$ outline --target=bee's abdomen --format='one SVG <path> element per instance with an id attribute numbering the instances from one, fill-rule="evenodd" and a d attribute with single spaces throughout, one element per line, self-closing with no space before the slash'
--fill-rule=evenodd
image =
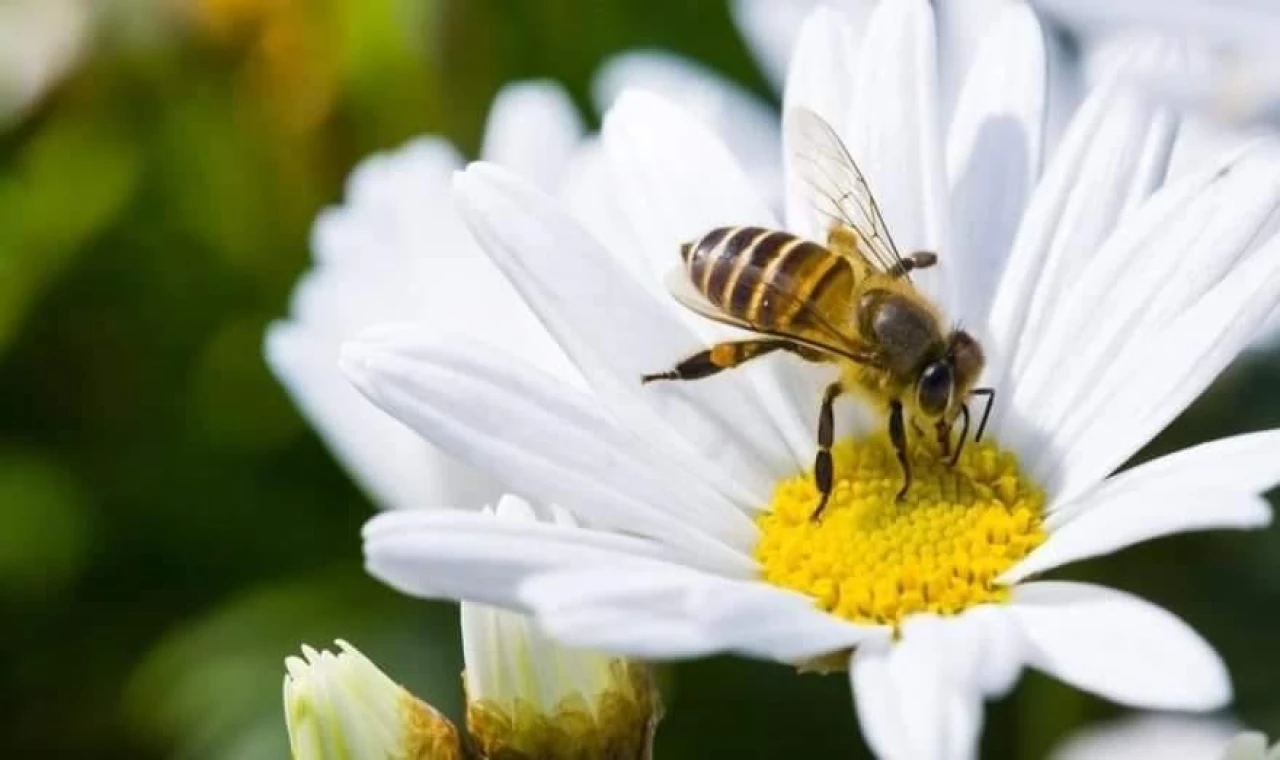
<path id="1" fill-rule="evenodd" d="M 820 299 L 849 268 L 841 258 L 821 246 L 789 233 L 756 227 L 723 227 L 714 229 L 681 249 L 686 268 L 693 285 L 712 303 L 729 314 L 765 328 L 782 328 L 790 325 L 813 299 Z"/>

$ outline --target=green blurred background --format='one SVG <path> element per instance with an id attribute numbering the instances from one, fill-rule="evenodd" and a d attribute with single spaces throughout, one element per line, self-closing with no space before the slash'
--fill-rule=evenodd
<path id="1" fill-rule="evenodd" d="M 4 757 L 247 759 L 288 756 L 280 703 L 283 657 L 299 647 L 347 637 L 416 693 L 458 716 L 460 659 L 454 607 L 404 600 L 362 574 L 357 530 L 372 508 L 346 479 L 263 366 L 260 348 L 264 325 L 285 313 L 289 289 L 306 264 L 308 227 L 317 210 L 340 199 L 343 177 L 361 157 L 425 132 L 442 133 L 473 152 L 491 98 L 504 81 L 549 76 L 565 83 L 594 124 L 587 102 L 590 76 L 609 54 L 639 47 L 671 50 L 703 62 L 776 104 L 720 2 L 546 0 L 36 0 L 75 10 L 83 21 L 63 68 L 29 92 L 0 89 L 0 745 Z M 1239 716 L 1257 728 L 1280 733 L 1280 538 L 1272 532 L 1176 537 L 1073 572 L 1138 592 L 1181 613 L 1224 652 L 1237 683 Z M 785 757 L 804 746 L 833 746 L 832 757 L 863 755 L 843 678 L 796 675 L 771 664 L 719 659 L 680 666 L 667 675 L 669 716 L 659 736 L 660 758 Z M 1066 732 L 1115 708 L 1034 675 L 989 712 L 984 757 L 1037 757 Z M 1162 449 L 1241 430 L 1280 426 L 1280 358 L 1257 353 L 1241 362 L 1153 447 Z M 0 33 L 11 17 L 0 0 Z"/>

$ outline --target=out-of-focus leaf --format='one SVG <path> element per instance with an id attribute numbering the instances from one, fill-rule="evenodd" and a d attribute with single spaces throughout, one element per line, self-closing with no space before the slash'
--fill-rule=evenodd
<path id="1" fill-rule="evenodd" d="M 76 577 L 83 565 L 90 535 L 86 496 L 76 482 L 73 474 L 60 462 L 29 451 L 0 451 L 0 593 L 17 596 L 46 593 L 59 589 Z"/>
<path id="2" fill-rule="evenodd" d="M 236 598 L 200 618 L 175 629 L 149 653 L 130 680 L 125 699 L 133 721 L 143 729 L 177 745 L 176 756 L 190 760 L 219 760 L 242 757 L 245 746 L 261 757 L 286 757 L 288 752 L 281 693 L 285 657 L 298 653 L 304 643 L 320 648 L 330 647 L 337 637 L 351 641 L 397 681 L 441 709 L 457 714 L 460 708 L 460 652 L 456 614 L 451 605 L 427 605 L 406 600 L 378 586 L 355 567 L 296 582 L 260 588 Z"/>
<path id="3" fill-rule="evenodd" d="M 139 166 L 136 144 L 120 135 L 112 125 L 71 113 L 43 128 L 20 153 L 13 171 L 0 175 L 0 349 L 7 345 L 35 298 L 87 243 L 115 220 L 134 193 Z"/>
<path id="4" fill-rule="evenodd" d="M 240 319 L 230 323 L 214 334 L 198 358 L 193 379 L 192 412 L 205 437 L 215 444 L 243 451 L 261 451 L 283 443 L 300 433 L 301 420 L 261 358 L 262 335 L 265 328 L 266 319 Z"/>
<path id="5" fill-rule="evenodd" d="M 430 52 L 427 43 L 436 6 L 435 0 L 336 0 L 330 22 L 332 45 L 337 52 L 337 65 L 344 97 L 350 102 L 350 114 L 365 141 L 377 144 L 394 144 L 422 131 L 423 125 L 437 123 L 440 100 Z"/>

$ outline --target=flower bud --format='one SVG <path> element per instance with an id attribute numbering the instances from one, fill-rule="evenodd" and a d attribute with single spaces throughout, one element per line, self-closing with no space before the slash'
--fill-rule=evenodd
<path id="1" fill-rule="evenodd" d="M 589 760 L 595 758 L 639 760 L 650 756 L 653 731 L 662 709 L 647 668 L 622 659 L 564 647 L 543 636 L 526 617 L 477 604 L 463 603 L 462 615 L 468 731 L 474 744 L 484 756 L 527 760 Z"/>
<path id="2" fill-rule="evenodd" d="M 458 760 L 464 756 L 457 730 L 444 716 L 394 682 L 355 648 L 343 641 L 337 641 L 338 654 L 303 646 L 304 658 L 290 657 L 286 659 L 287 674 L 284 681 L 284 704 L 293 760 Z"/>

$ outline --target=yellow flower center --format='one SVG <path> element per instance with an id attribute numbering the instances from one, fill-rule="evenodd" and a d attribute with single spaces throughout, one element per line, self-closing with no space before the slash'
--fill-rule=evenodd
<path id="1" fill-rule="evenodd" d="M 864 440 L 844 440 L 833 446 L 835 488 L 820 520 L 811 519 L 820 498 L 809 472 L 779 482 L 769 510 L 756 519 L 762 534 L 754 552 L 766 581 L 811 596 L 822 609 L 854 622 L 898 625 L 910 614 L 926 612 L 950 616 L 982 603 L 1006 601 L 1009 592 L 993 580 L 1043 542 L 1043 493 L 1021 473 L 1015 456 L 989 443 L 969 443 L 955 467 L 920 445 L 911 453 L 912 485 L 901 503 L 895 497 L 902 484 L 901 472 L 888 438 L 882 435 Z"/>

